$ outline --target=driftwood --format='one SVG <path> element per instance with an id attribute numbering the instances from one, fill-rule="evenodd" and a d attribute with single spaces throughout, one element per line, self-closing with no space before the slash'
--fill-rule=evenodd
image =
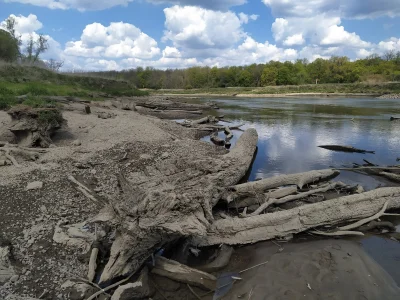
<path id="1" fill-rule="evenodd" d="M 304 231 L 326 225 L 332 226 L 354 220 L 368 218 L 381 211 L 383 206 L 387 203 L 387 208 L 390 209 L 400 208 L 400 187 L 382 188 L 364 193 L 347 196 L 325 201 L 321 203 L 309 204 L 284 211 L 261 215 L 243 219 L 237 218 L 221 219 L 214 222 L 208 232 L 207 236 L 193 238 L 193 244 L 199 246 L 208 246 L 222 243 L 232 245 L 254 243 L 260 241 L 272 239 Z M 347 226 L 339 228 L 340 231 L 347 230 Z"/>
<path id="2" fill-rule="evenodd" d="M 307 184 L 314 183 L 331 179 L 339 175 L 341 173 L 337 170 L 327 169 L 326 170 L 312 171 L 301 173 L 277 176 L 265 179 L 259 181 L 251 182 L 246 183 L 230 187 L 230 190 L 234 192 L 244 193 L 247 192 L 260 192 L 286 185 L 297 185 L 300 189 Z"/>
<path id="3" fill-rule="evenodd" d="M 108 209 L 107 217 L 109 221 L 118 224 L 115 240 L 112 245 L 109 260 L 103 271 L 100 281 L 103 283 L 138 270 L 146 259 L 164 245 L 181 237 L 198 236 L 207 234 L 207 230 L 213 221 L 212 208 L 218 203 L 225 188 L 235 184 L 245 175 L 253 159 L 258 139 L 256 129 L 250 129 L 242 134 L 235 146 L 229 153 L 216 158 L 196 158 L 192 156 L 185 157 L 185 161 L 179 161 L 179 167 L 174 165 L 175 173 L 171 175 L 170 167 L 167 163 L 164 167 L 157 164 L 158 175 L 150 180 L 136 186 L 123 175 L 119 176 L 120 186 L 123 192 L 121 199 L 117 202 L 112 203 L 112 209 Z M 164 172 L 170 174 L 165 177 Z"/>
<path id="4" fill-rule="evenodd" d="M 228 141 L 232 139 L 233 138 L 233 134 L 231 130 L 227 125 L 224 129 L 224 131 L 226 135 L 226 141 Z"/>
<path id="5" fill-rule="evenodd" d="M 342 231 L 328 232 L 324 232 L 313 230 L 315 231 L 310 231 L 310 233 L 318 235 L 327 236 L 363 236 L 365 235 L 361 232 L 355 231 Z"/>
<path id="6" fill-rule="evenodd" d="M 230 260 L 231 257 L 234 251 L 235 250 L 231 247 L 226 245 L 222 245 L 216 258 L 211 262 L 205 265 L 204 265 L 197 267 L 200 270 L 206 272 L 215 272 L 219 271 L 224 268 L 229 264 Z"/>
<path id="7" fill-rule="evenodd" d="M 239 194 L 240 193 L 234 194 L 227 194 L 223 196 L 223 199 L 229 203 L 228 208 L 242 208 L 251 206 L 256 204 L 260 204 L 264 203 L 266 198 L 269 197 L 273 199 L 277 199 L 293 194 L 297 192 L 297 186 L 291 186 L 282 188 L 279 189 L 267 191 L 269 192 L 265 194 L 253 194 L 249 193 Z"/>
<path id="8" fill-rule="evenodd" d="M 97 265 L 96 260 L 97 262 L 97 258 L 99 251 L 99 247 L 98 243 L 95 243 L 92 248 L 89 264 L 88 271 L 88 280 L 91 282 L 93 282 L 95 278 Z"/>
<path id="9" fill-rule="evenodd" d="M 266 209 L 270 206 L 274 204 L 278 204 L 276 205 L 282 204 L 300 199 L 302 199 L 314 194 L 319 193 L 327 192 L 328 191 L 344 185 L 344 184 L 336 182 L 336 183 L 329 184 L 319 188 L 311 190 L 307 192 L 299 193 L 295 195 L 291 195 L 278 199 L 270 198 L 265 200 L 267 201 L 261 205 L 254 213 L 247 215 L 246 216 L 246 217 L 250 217 L 255 216 L 260 214 Z"/>
<path id="10" fill-rule="evenodd" d="M 166 277 L 175 281 L 181 282 L 202 288 L 208 290 L 214 290 L 216 286 L 216 277 L 212 275 L 202 271 L 197 270 L 181 264 L 175 261 L 166 259 L 166 258 L 157 255 L 155 265 L 151 272 L 158 275 Z"/>
<path id="11" fill-rule="evenodd" d="M 363 232 L 370 231 L 376 229 L 385 228 L 392 232 L 396 232 L 396 228 L 393 223 L 392 223 L 388 221 L 383 221 L 379 222 L 377 221 L 373 221 L 369 223 L 360 227 L 361 228 L 357 229 Z"/>
<path id="12" fill-rule="evenodd" d="M 375 154 L 375 151 L 371 151 L 359 149 L 355 148 L 351 146 L 333 145 L 323 145 L 321 146 L 317 146 L 320 148 L 326 149 L 328 150 L 344 152 L 361 153 L 370 153 Z"/>
<path id="13" fill-rule="evenodd" d="M 225 140 L 224 140 L 220 138 L 219 138 L 217 133 L 213 133 L 212 135 L 211 133 L 210 139 L 214 144 L 220 146 L 224 146 L 225 144 Z"/>

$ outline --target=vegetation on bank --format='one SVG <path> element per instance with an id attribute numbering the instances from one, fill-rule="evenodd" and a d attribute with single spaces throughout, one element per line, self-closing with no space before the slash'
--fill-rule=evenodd
<path id="1" fill-rule="evenodd" d="M 370 83 L 335 84 L 318 84 L 283 86 L 272 86 L 253 88 L 255 87 L 243 87 L 221 88 L 184 89 L 156 90 L 151 91 L 151 94 L 180 94 L 184 95 L 201 94 L 234 96 L 240 94 L 258 95 L 269 94 L 290 94 L 303 93 L 350 94 L 368 94 L 381 95 L 395 93 L 400 93 L 400 82 L 395 82 L 393 83 L 380 83 L 376 84 Z"/>
<path id="2" fill-rule="evenodd" d="M 97 77 L 60 74 L 47 69 L 34 66 L 27 66 L 2 62 L 0 65 L 0 109 L 6 109 L 16 104 L 21 104 L 21 101 L 17 96 L 27 95 L 28 97 L 22 103 L 34 107 L 47 106 L 49 101 L 43 100 L 40 96 L 70 96 L 93 100 L 100 100 L 110 96 L 144 96 L 148 95 L 148 91 L 141 91 L 135 88 L 129 83 L 125 81 L 101 78 Z"/>
<path id="3" fill-rule="evenodd" d="M 317 84 L 330 84 L 358 83 L 362 82 L 373 83 L 400 81 L 400 52 L 389 51 L 384 56 L 372 55 L 364 59 L 351 61 L 346 57 L 333 57 L 329 59 L 318 59 L 310 63 L 305 59 L 292 62 L 285 62 L 271 61 L 265 64 L 253 64 L 248 66 L 216 67 L 194 67 L 186 69 L 175 69 L 159 70 L 152 68 L 139 68 L 128 70 L 85 73 L 93 76 L 97 76 L 127 80 L 139 88 L 162 89 L 193 89 L 239 87 L 260 87 Z"/>

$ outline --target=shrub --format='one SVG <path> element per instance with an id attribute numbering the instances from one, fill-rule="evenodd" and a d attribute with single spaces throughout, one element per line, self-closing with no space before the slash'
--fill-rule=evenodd
<path id="1" fill-rule="evenodd" d="M 20 96 L 21 95 L 25 95 L 27 94 L 35 96 L 48 95 L 50 95 L 50 93 L 46 88 L 42 87 L 37 84 L 30 84 L 26 86 L 26 87 L 19 91 Z"/>
<path id="2" fill-rule="evenodd" d="M 64 121 L 64 120 L 60 111 L 56 109 L 46 109 L 42 110 L 38 110 L 38 118 L 39 124 L 40 124 L 46 127 L 50 125 L 53 127 L 59 127 Z"/>
<path id="3" fill-rule="evenodd" d="M 8 96 L 15 95 L 14 91 L 4 86 L 0 85 L 0 96 Z"/>

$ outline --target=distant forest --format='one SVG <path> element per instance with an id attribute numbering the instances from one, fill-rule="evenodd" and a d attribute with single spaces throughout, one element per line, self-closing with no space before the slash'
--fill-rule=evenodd
<path id="1" fill-rule="evenodd" d="M 246 66 L 219 67 L 193 67 L 185 69 L 174 69 L 160 70 L 149 67 L 118 71 L 97 72 L 93 75 L 111 78 L 128 80 L 139 88 L 162 89 L 181 89 L 235 87 L 256 87 L 280 85 L 295 85 L 323 83 L 348 83 L 363 82 L 376 83 L 392 81 L 400 81 L 400 52 L 390 51 L 381 56 L 372 55 L 364 59 L 351 61 L 346 57 L 332 57 L 326 60 L 320 58 L 310 63 L 307 59 L 298 60 L 294 63 L 289 61 L 285 62 L 271 61 L 265 64 L 254 64 Z"/>

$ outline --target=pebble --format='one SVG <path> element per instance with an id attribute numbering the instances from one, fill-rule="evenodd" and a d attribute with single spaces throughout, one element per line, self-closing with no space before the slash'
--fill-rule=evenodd
<path id="1" fill-rule="evenodd" d="M 27 185 L 26 189 L 27 191 L 30 190 L 34 190 L 41 189 L 43 186 L 43 182 L 37 181 L 33 182 L 32 182 Z"/>
<path id="2" fill-rule="evenodd" d="M 82 144 L 80 140 L 74 140 L 76 141 L 72 142 L 72 145 L 75 146 L 81 146 L 81 144 Z"/>

